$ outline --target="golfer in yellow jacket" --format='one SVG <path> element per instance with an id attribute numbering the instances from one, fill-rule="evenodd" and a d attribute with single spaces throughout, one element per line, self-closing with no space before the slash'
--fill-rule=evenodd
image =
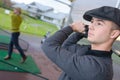
<path id="1" fill-rule="evenodd" d="M 21 12 L 21 8 L 15 8 L 12 15 L 11 16 L 11 22 L 12 26 L 11 27 L 12 34 L 11 35 L 11 39 L 9 44 L 8 55 L 3 59 L 7 60 L 11 59 L 13 48 L 14 44 L 16 48 L 19 52 L 22 58 L 21 63 L 24 63 L 26 59 L 27 58 L 19 44 L 19 37 L 20 33 L 19 28 L 20 30 L 20 25 L 22 22 Z"/>

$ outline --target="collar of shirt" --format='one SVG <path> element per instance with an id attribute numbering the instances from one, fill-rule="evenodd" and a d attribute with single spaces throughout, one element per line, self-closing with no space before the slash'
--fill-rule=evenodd
<path id="1" fill-rule="evenodd" d="M 111 56 L 113 52 L 112 50 L 110 51 L 106 51 L 94 50 L 88 50 L 87 55 L 91 55 L 99 57 L 107 57 L 111 58 Z"/>

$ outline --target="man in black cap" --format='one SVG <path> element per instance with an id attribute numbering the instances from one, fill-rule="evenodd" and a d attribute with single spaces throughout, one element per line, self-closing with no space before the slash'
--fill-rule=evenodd
<path id="1" fill-rule="evenodd" d="M 81 22 L 75 22 L 70 25 L 71 26 L 66 27 L 61 30 L 58 31 L 52 36 L 45 41 L 42 46 L 43 50 L 48 57 L 49 58 L 59 67 L 63 70 L 63 72 L 60 77 L 59 80 L 112 80 L 113 76 L 113 71 L 111 55 L 112 55 L 112 45 L 113 43 L 120 34 L 120 10 L 116 8 L 107 6 L 104 6 L 102 7 L 87 11 L 83 16 L 84 19 L 88 21 L 90 21 L 88 33 L 87 38 L 91 44 L 92 45 L 83 45 L 77 44 L 78 41 L 86 36 L 85 33 L 85 24 Z"/>

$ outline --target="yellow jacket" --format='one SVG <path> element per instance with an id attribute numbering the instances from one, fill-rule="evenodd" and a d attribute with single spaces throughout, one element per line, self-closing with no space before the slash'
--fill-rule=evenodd
<path id="1" fill-rule="evenodd" d="M 12 15 L 11 13 L 11 21 L 12 27 L 11 28 L 12 32 L 19 32 L 20 26 L 20 25 L 22 22 L 22 17 L 19 15 L 17 15 L 13 13 Z"/>

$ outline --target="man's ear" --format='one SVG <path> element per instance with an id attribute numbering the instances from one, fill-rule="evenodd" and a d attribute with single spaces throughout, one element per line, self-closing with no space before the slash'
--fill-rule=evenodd
<path id="1" fill-rule="evenodd" d="M 120 30 L 113 30 L 111 33 L 111 38 L 117 38 L 120 34 Z"/>

